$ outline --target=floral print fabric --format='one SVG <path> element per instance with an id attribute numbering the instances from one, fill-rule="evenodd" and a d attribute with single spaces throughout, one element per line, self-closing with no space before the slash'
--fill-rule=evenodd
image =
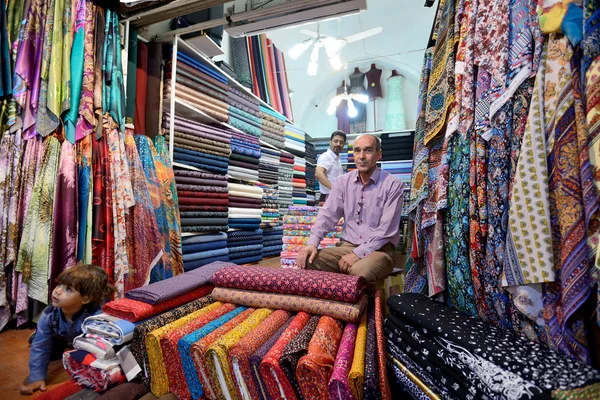
<path id="1" fill-rule="evenodd" d="M 347 323 L 344 329 L 335 361 L 331 377 L 328 384 L 329 399 L 346 400 L 355 400 L 348 381 L 348 377 L 354 356 L 354 350 L 358 328 L 357 324 Z"/>
<path id="2" fill-rule="evenodd" d="M 357 331 L 356 340 L 354 348 L 354 354 L 351 367 L 348 376 L 348 382 L 353 395 L 354 399 L 359 400 L 363 400 L 363 387 L 365 372 L 365 359 L 367 335 L 367 314 L 365 311 L 362 315 Z"/>

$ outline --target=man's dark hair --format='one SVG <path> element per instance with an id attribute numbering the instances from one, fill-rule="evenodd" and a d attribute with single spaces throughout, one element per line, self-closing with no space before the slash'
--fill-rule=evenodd
<path id="1" fill-rule="evenodd" d="M 346 133 L 340 130 L 336 130 L 331 134 L 330 141 L 333 140 L 334 137 L 337 136 L 343 137 L 344 141 L 345 144 L 347 140 Z"/>

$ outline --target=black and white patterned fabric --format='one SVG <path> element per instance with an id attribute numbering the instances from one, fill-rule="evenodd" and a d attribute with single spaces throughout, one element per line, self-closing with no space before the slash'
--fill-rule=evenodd
<path id="1" fill-rule="evenodd" d="M 413 399 L 418 400 L 430 400 L 431 398 L 422 390 L 405 375 L 401 370 L 397 363 L 397 361 L 392 358 L 388 357 L 388 362 L 393 370 L 400 385 L 404 387 L 406 391 L 410 394 Z"/>

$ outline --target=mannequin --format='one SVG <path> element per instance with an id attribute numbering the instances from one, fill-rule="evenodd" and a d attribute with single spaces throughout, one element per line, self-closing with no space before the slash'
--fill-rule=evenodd
<path id="1" fill-rule="evenodd" d="M 362 133 L 366 132 L 366 104 L 355 101 L 353 103 L 358 112 L 357 116 L 355 118 L 351 118 L 350 123 L 350 128 L 349 133 L 352 134 Z M 349 93 L 354 93 L 367 94 L 366 90 L 364 86 L 365 74 L 360 71 L 358 66 L 349 77 L 350 83 Z"/>
<path id="2" fill-rule="evenodd" d="M 344 132 L 349 132 L 350 128 L 350 119 L 348 115 L 347 102 L 348 101 L 344 100 L 338 105 L 336 112 L 338 123 L 338 130 L 342 130 Z M 343 94 L 345 89 L 347 85 L 345 80 L 343 80 L 340 87 L 337 87 L 336 94 Z"/>
<path id="3" fill-rule="evenodd" d="M 368 83 L 367 90 L 370 99 L 382 98 L 382 90 L 380 80 L 382 74 L 382 70 L 377 68 L 375 64 L 371 64 L 371 69 L 366 73 L 367 83 Z"/>
<path id="4" fill-rule="evenodd" d="M 389 131 L 398 130 L 403 130 L 406 126 L 404 105 L 402 91 L 402 84 L 403 76 L 393 69 L 391 76 L 387 79 L 388 87 L 388 99 L 386 116 L 385 121 L 385 130 Z"/>
<path id="5" fill-rule="evenodd" d="M 398 71 L 394 69 L 393 71 L 392 69 L 392 73 L 391 76 L 394 77 L 398 76 L 402 77 L 402 75 L 397 72 Z"/>

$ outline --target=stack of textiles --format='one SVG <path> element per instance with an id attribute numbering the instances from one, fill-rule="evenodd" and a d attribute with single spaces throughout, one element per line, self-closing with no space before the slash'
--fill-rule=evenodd
<path id="1" fill-rule="evenodd" d="M 183 233 L 224 232 L 228 230 L 228 208 L 229 198 L 226 176 L 182 169 L 174 169 L 178 197 L 181 225 Z M 184 260 L 186 254 L 184 250 Z"/>
<path id="2" fill-rule="evenodd" d="M 136 324 L 107 314 L 100 314 L 86 318 L 82 324 L 83 334 L 75 338 L 73 342 L 73 350 L 63 353 L 63 365 L 70 377 L 78 382 L 81 386 L 98 392 L 102 392 L 116 385 L 134 377 L 141 371 L 139 366 L 129 371 L 127 377 L 121 366 L 121 361 L 117 355 L 124 347 L 128 347 L 133 337 L 133 332 Z"/>
<path id="3" fill-rule="evenodd" d="M 442 303 L 434 301 L 422 294 L 404 293 L 387 298 L 387 305 L 390 311 L 384 325 L 387 348 L 387 361 L 399 384 L 411 395 L 416 398 L 583 398 L 597 398 L 600 394 L 600 372 L 567 356 L 557 353 L 544 345 L 493 326 L 481 320 L 470 317 Z M 577 389 L 585 386 L 588 393 L 588 397 L 577 396 Z"/>
<path id="4" fill-rule="evenodd" d="M 261 132 L 257 128 L 257 123 L 260 123 L 261 116 L 259 104 L 257 99 L 246 94 L 230 86 L 228 89 L 229 115 L 229 124 L 234 127 L 250 134 L 257 138 L 261 136 Z"/>
<path id="5" fill-rule="evenodd" d="M 315 201 L 316 195 L 315 191 L 316 183 L 315 175 L 316 167 L 316 152 L 315 145 L 307 141 L 306 144 L 306 153 L 305 157 L 306 163 L 306 181 L 307 201 L 307 205 L 311 206 L 315 205 Z"/>
<path id="6" fill-rule="evenodd" d="M 228 183 L 229 195 L 229 210 L 228 221 L 230 229 L 246 229 L 251 230 L 259 228 L 261 223 L 263 190 L 259 187 L 246 184 Z"/>
<path id="7" fill-rule="evenodd" d="M 280 151 L 261 146 L 261 156 L 259 166 L 259 178 L 260 182 L 269 185 L 277 185 L 278 183 L 280 160 Z"/>
<path id="8" fill-rule="evenodd" d="M 415 133 L 411 131 L 411 133 L 402 134 L 402 136 L 398 136 L 398 134 L 384 134 L 380 137 L 382 144 L 382 160 L 387 161 L 412 160 L 413 156 L 414 139 Z"/>
<path id="9" fill-rule="evenodd" d="M 261 150 L 258 138 L 239 132 L 232 132 L 231 147 L 232 152 L 230 156 L 229 164 L 227 173 L 229 177 L 237 180 L 241 180 L 251 182 L 259 181 L 259 167 L 261 155 Z"/>
<path id="10" fill-rule="evenodd" d="M 304 157 L 306 149 L 305 148 L 305 132 L 299 128 L 294 125 L 290 124 L 285 124 L 285 149 L 290 152 L 300 157 Z"/>
<path id="11" fill-rule="evenodd" d="M 263 239 L 263 230 L 259 228 L 252 230 L 232 230 L 227 233 L 227 244 L 229 251 L 229 258 L 232 263 L 241 264 L 255 263 L 261 261 L 263 257 L 262 250 L 264 244 Z"/>
<path id="12" fill-rule="evenodd" d="M 267 228 L 281 226 L 281 223 L 279 207 L 279 191 L 273 187 L 263 187 L 263 193 L 262 214 L 261 216 L 262 220 L 261 224 L 261 228 Z"/>
<path id="13" fill-rule="evenodd" d="M 190 271 L 218 261 L 225 262 L 229 261 L 229 252 L 227 244 L 227 234 L 224 232 L 214 232 L 216 233 L 202 234 L 182 237 L 182 246 L 184 266 L 184 271 Z"/>
<path id="14" fill-rule="evenodd" d="M 249 69 L 251 76 L 253 91 L 255 95 L 271 105 L 276 110 L 291 120 L 293 117 L 285 64 L 284 54 L 263 34 L 247 38 L 246 46 L 236 43 L 236 55 L 234 52 L 234 63 L 237 73 L 242 65 L 244 70 Z M 247 52 L 248 62 L 246 59 L 244 52 Z"/>
<path id="15" fill-rule="evenodd" d="M 228 121 L 229 115 L 228 89 L 227 80 L 224 76 L 212 69 L 207 67 L 186 54 L 182 52 L 177 52 L 177 67 L 175 91 L 175 97 L 177 101 L 184 103 L 196 108 L 215 119 L 224 122 Z M 164 101 L 169 103 L 171 92 L 171 84 L 172 74 L 171 61 L 170 57 L 165 69 Z"/>
<path id="16" fill-rule="evenodd" d="M 292 184 L 293 190 L 292 194 L 293 198 L 293 205 L 307 205 L 306 178 L 306 161 L 302 158 L 296 157 L 294 161 L 293 174 L 293 179 Z"/>
<path id="17" fill-rule="evenodd" d="M 406 190 L 407 185 L 410 189 L 412 169 L 412 160 L 406 160 L 408 161 L 387 162 L 381 164 L 381 169 L 388 172 L 395 177 L 403 182 Z"/>
<path id="18" fill-rule="evenodd" d="M 318 208 L 313 206 L 290 206 L 287 214 L 283 220 L 283 246 L 281 256 L 281 268 L 286 268 L 297 269 L 296 259 L 299 251 L 307 243 L 318 214 Z M 343 217 L 338 223 L 334 231 L 327 234 L 325 238 L 321 241 L 319 248 L 323 248 L 334 247 L 339 241 L 339 237 L 343 228 Z"/>
<path id="19" fill-rule="evenodd" d="M 176 116 L 171 121 L 171 115 L 167 113 L 163 117 L 163 130 L 168 133 L 171 122 L 174 124 L 174 138 L 173 161 L 195 167 L 205 171 L 222 175 L 226 175 L 231 151 L 230 147 L 231 131 L 200 123 L 191 120 Z"/>
<path id="20" fill-rule="evenodd" d="M 273 111 L 266 107 L 261 107 L 263 129 L 263 133 L 262 140 L 280 149 L 284 149 L 285 141 L 284 133 L 285 131 L 285 118 L 284 116 Z"/>
<path id="21" fill-rule="evenodd" d="M 353 145 L 354 141 L 347 143 L 347 158 L 346 162 L 350 163 L 354 163 Z"/>
<path id="22" fill-rule="evenodd" d="M 263 228 L 263 240 L 264 240 L 262 252 L 263 252 L 263 258 L 270 257 L 279 257 L 282 251 L 283 227 L 281 226 L 274 226 L 276 227 Z"/>
<path id="23" fill-rule="evenodd" d="M 282 214 L 287 213 L 288 206 L 293 205 L 293 184 L 294 162 L 295 156 L 285 151 L 281 151 L 279 172 L 278 181 L 279 196 L 280 210 Z"/>

